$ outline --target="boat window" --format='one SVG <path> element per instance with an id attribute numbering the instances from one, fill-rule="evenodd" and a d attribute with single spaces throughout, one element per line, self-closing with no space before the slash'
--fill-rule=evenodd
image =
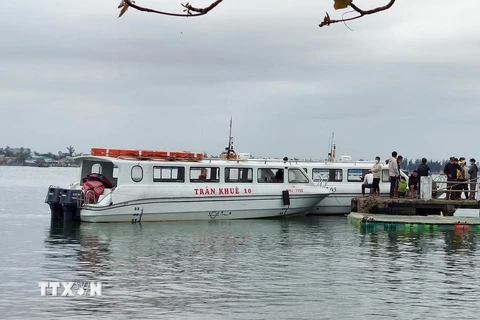
<path id="1" fill-rule="evenodd" d="M 91 173 L 95 173 L 100 174 L 102 173 L 102 166 L 99 164 L 97 163 L 92 165 Z"/>
<path id="2" fill-rule="evenodd" d="M 367 174 L 370 169 L 348 169 L 347 176 L 348 183 L 349 182 L 363 182 L 365 175 Z"/>
<path id="3" fill-rule="evenodd" d="M 141 166 L 137 165 L 135 166 L 133 166 L 131 170 L 131 177 L 134 182 L 138 182 L 142 181 L 143 177 L 143 170 Z"/>
<path id="4" fill-rule="evenodd" d="M 260 183 L 283 183 L 284 181 L 284 169 L 282 168 L 259 168 L 257 171 L 257 182 Z"/>
<path id="5" fill-rule="evenodd" d="M 312 178 L 314 182 L 339 182 L 343 181 L 343 174 L 342 169 L 321 169 L 315 168 L 313 169 L 312 170 Z"/>
<path id="6" fill-rule="evenodd" d="M 382 172 L 382 182 L 388 182 L 390 181 L 389 170 L 390 169 L 383 169 Z"/>
<path id="7" fill-rule="evenodd" d="M 289 169 L 288 172 L 288 182 L 291 183 L 308 183 L 309 181 L 307 177 L 304 172 L 303 173 L 301 169 Z"/>
<path id="8" fill-rule="evenodd" d="M 191 168 L 190 169 L 190 182 L 219 182 L 219 172 L 220 172 L 218 167 L 193 167 Z"/>
<path id="9" fill-rule="evenodd" d="M 153 181 L 156 182 L 184 182 L 185 178 L 185 168 L 183 167 L 173 167 L 167 166 L 161 167 L 156 165 L 153 169 Z"/>
<path id="10" fill-rule="evenodd" d="M 252 183 L 253 181 L 253 169 L 251 168 L 227 168 L 229 167 L 225 168 L 225 182 L 233 182 Z"/>

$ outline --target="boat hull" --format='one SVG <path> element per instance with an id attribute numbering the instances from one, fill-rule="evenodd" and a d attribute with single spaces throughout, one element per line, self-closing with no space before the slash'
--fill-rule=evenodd
<path id="1" fill-rule="evenodd" d="M 220 197 L 205 197 L 201 199 L 188 197 L 174 199 L 170 198 L 144 199 L 115 204 L 107 207 L 91 205 L 82 207 L 80 211 L 80 220 L 86 222 L 129 222 L 133 223 L 165 221 L 219 220 L 250 219 L 260 218 L 287 217 L 306 215 L 319 201 L 329 194 L 304 194 L 302 195 L 290 195 L 290 205 L 284 205 L 284 199 L 280 196 L 231 197 L 227 199 Z"/>
<path id="2" fill-rule="evenodd" d="M 308 214 L 315 215 L 332 215 L 349 214 L 351 211 L 351 202 L 353 198 L 358 197 L 362 197 L 362 195 L 359 191 L 359 193 L 335 193 L 328 196 L 324 199 L 318 203 L 310 210 Z M 390 194 L 381 194 L 382 197 L 388 197 Z"/>

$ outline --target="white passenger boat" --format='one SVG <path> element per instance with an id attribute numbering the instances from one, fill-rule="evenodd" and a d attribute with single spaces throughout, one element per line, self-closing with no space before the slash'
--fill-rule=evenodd
<path id="1" fill-rule="evenodd" d="M 329 189 L 316 186 L 301 167 L 288 161 L 274 162 L 259 162 L 238 159 L 228 156 L 224 159 L 204 159 L 202 154 L 182 152 L 106 149 L 93 148 L 91 154 L 75 158 L 81 167 L 79 179 L 68 189 L 50 186 L 46 201 L 51 207 L 53 219 L 77 219 L 88 222 L 129 222 L 133 223 L 151 221 L 241 219 L 279 217 L 304 215 L 331 193 Z"/>
<path id="2" fill-rule="evenodd" d="M 323 201 L 318 203 L 310 212 L 312 214 L 348 214 L 351 210 L 351 199 L 362 196 L 362 185 L 365 176 L 374 165 L 374 161 L 353 161 L 350 157 L 344 156 L 339 161 L 309 162 L 295 162 L 291 163 L 302 166 L 311 178 L 317 185 L 325 187 L 331 190 L 332 194 Z M 382 162 L 382 169 L 379 187 L 380 189 L 380 196 L 385 197 L 389 197 L 390 189 L 390 181 L 388 165 Z M 401 170 L 401 174 L 408 182 L 408 175 Z M 372 190 L 366 187 L 365 192 L 367 197 Z"/>
<path id="3" fill-rule="evenodd" d="M 365 176 L 372 168 L 375 162 L 361 160 L 357 161 L 353 160 L 348 156 L 342 156 L 339 160 L 335 160 L 330 154 L 328 159 L 321 161 L 293 160 L 289 160 L 289 164 L 301 166 L 310 178 L 317 186 L 327 188 L 333 192 L 331 194 L 311 209 L 310 214 L 347 214 L 351 212 L 351 202 L 352 198 L 362 196 L 362 185 Z M 388 166 L 382 161 L 382 170 L 380 184 L 380 196 L 385 197 L 389 197 L 390 187 L 390 182 Z M 282 162 L 282 159 L 255 159 L 251 161 L 263 161 L 266 163 Z M 408 181 L 408 176 L 405 172 L 401 171 L 401 175 Z M 366 195 L 369 195 L 371 189 L 365 188 Z"/>

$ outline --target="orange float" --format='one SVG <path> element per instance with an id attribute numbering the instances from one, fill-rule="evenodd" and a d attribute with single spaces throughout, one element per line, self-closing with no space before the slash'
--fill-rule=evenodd
<path id="1" fill-rule="evenodd" d="M 456 232 L 457 231 L 461 231 L 468 232 L 469 227 L 468 224 L 455 224 L 454 228 Z"/>
<path id="2" fill-rule="evenodd" d="M 106 156 L 107 154 L 107 149 L 103 148 L 92 148 L 91 151 L 91 155 L 96 156 Z"/>
<path id="3" fill-rule="evenodd" d="M 107 149 L 107 156 L 110 157 L 118 157 L 123 156 L 138 157 L 139 155 L 139 150 L 127 149 Z"/>
<path id="4" fill-rule="evenodd" d="M 237 159 L 237 155 L 233 152 L 231 152 L 228 154 L 225 152 L 224 152 L 219 156 L 223 159 Z"/>
<path id="5" fill-rule="evenodd" d="M 129 157 L 154 158 L 152 159 L 194 159 L 199 160 L 203 159 L 203 153 L 195 153 L 187 151 L 183 151 L 179 152 L 175 151 L 144 150 L 130 149 L 117 149 L 95 148 L 91 148 L 91 155 L 96 156 L 101 156 L 112 157 L 117 158 L 122 156 Z"/>
<path id="6" fill-rule="evenodd" d="M 169 156 L 169 152 L 165 151 L 147 150 L 141 150 L 141 156 L 143 157 L 160 158 L 164 158 Z"/>

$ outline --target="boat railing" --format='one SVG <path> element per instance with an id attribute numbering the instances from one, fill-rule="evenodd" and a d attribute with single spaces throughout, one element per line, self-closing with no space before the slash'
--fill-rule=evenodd
<path id="1" fill-rule="evenodd" d="M 97 198 L 95 194 L 94 190 L 82 190 L 82 192 L 80 192 L 79 196 L 77 199 L 77 207 L 82 207 L 89 204 L 94 204 L 99 202 L 109 195 L 114 191 L 115 187 L 114 187 L 110 189 L 105 189 L 109 191 L 108 192 L 104 193 Z M 91 199 L 95 199 L 93 201 L 89 200 Z M 91 196 L 90 193 L 94 193 Z"/>
<path id="2" fill-rule="evenodd" d="M 420 198 L 426 200 L 433 198 L 440 198 L 444 194 L 451 193 L 453 194 L 460 193 L 459 197 L 463 193 L 467 194 L 467 199 L 474 195 L 478 200 L 478 195 L 480 191 L 480 181 L 468 181 L 470 180 L 460 181 L 457 180 L 449 181 L 447 179 L 444 175 L 433 178 L 432 176 L 420 177 Z M 475 184 L 475 188 L 472 191 L 471 186 Z"/>
<path id="3" fill-rule="evenodd" d="M 80 208 L 89 203 L 87 195 L 88 193 L 89 192 L 93 190 L 82 190 L 77 198 L 77 207 Z"/>

